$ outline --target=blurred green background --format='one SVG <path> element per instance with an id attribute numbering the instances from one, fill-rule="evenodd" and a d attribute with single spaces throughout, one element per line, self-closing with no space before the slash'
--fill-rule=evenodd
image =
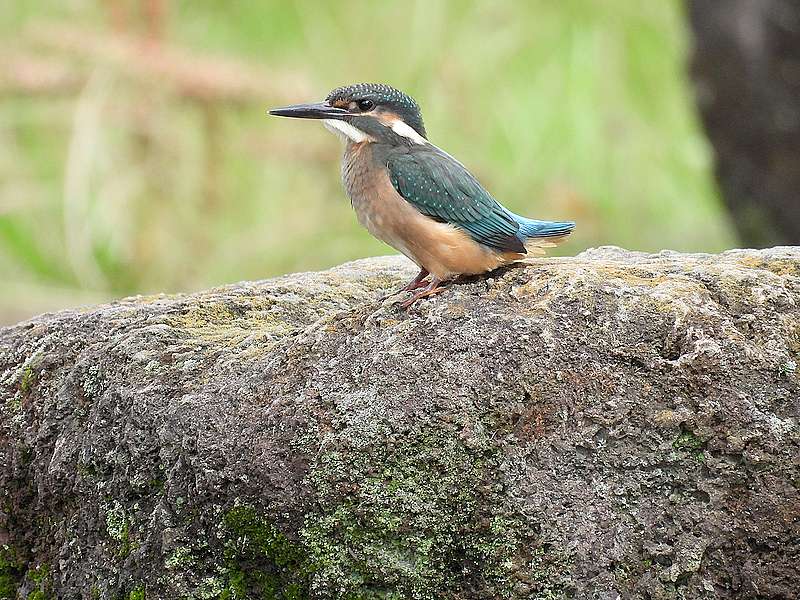
<path id="1" fill-rule="evenodd" d="M 611 244 L 643 250 L 717 251 L 736 244 L 712 180 L 711 153 L 699 128 L 685 69 L 689 38 L 682 1 L 564 0 L 290 2 L 123 0 L 41 0 L 4 2 L 0 21 L 0 323 L 11 323 L 39 312 L 139 293 L 189 291 L 244 279 L 260 279 L 287 272 L 325 268 L 351 259 L 393 252 L 359 227 L 339 183 L 340 142 L 317 124 L 266 117 L 266 107 L 322 99 L 334 86 L 361 81 L 387 82 L 414 95 L 422 107 L 430 139 L 466 164 L 498 199 L 514 211 L 532 217 L 576 220 L 578 230 L 558 252 L 571 254 L 593 245 Z"/>

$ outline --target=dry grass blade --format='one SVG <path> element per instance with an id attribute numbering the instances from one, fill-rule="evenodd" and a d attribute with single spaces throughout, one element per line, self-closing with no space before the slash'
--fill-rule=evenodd
<path id="1" fill-rule="evenodd" d="M 4 52 L 0 56 L 0 94 L 71 94 L 77 92 L 85 82 L 86 77 L 73 66 L 58 58 L 41 58 L 23 55 L 10 55 Z"/>
<path id="2" fill-rule="evenodd" d="M 246 104 L 261 102 L 266 98 L 289 101 L 309 94 L 310 85 L 302 75 L 290 73 L 267 72 L 231 59 L 197 55 L 189 51 L 167 44 L 154 42 L 151 38 L 119 33 L 106 33 L 57 24 L 31 26 L 25 36 L 40 46 L 110 65 L 136 79 L 154 79 L 173 86 L 181 96 L 204 102 L 223 102 L 231 104 Z"/>
<path id="3" fill-rule="evenodd" d="M 93 257 L 92 231 L 90 218 L 92 189 L 92 177 L 99 150 L 102 145 L 101 112 L 111 84 L 99 70 L 89 80 L 76 106 L 64 177 L 63 206 L 64 224 L 67 254 L 70 265 L 84 287 L 97 288 L 102 281 L 103 276 Z"/>

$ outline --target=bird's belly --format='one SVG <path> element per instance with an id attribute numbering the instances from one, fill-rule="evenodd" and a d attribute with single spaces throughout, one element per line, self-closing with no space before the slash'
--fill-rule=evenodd
<path id="1" fill-rule="evenodd" d="M 455 226 L 445 223 L 441 223 L 417 212 L 417 215 L 407 227 L 405 241 L 418 262 L 436 277 L 443 280 L 451 279 L 461 275 L 470 275 L 486 273 L 521 257 L 521 255 L 495 251 L 474 241 L 466 232 Z"/>
<path id="2" fill-rule="evenodd" d="M 381 205 L 368 199 L 353 200 L 352 204 L 360 224 L 366 228 L 373 236 L 391 246 L 421 266 L 405 242 L 403 232 L 399 230 L 397 220 L 399 216 L 396 211 Z"/>
<path id="3" fill-rule="evenodd" d="M 359 221 L 373 236 L 385 242 L 440 279 L 445 280 L 464 274 L 481 274 L 521 257 L 522 255 L 497 252 L 476 242 L 462 230 L 450 224 L 438 222 L 420 213 L 395 192 L 352 201 Z"/>

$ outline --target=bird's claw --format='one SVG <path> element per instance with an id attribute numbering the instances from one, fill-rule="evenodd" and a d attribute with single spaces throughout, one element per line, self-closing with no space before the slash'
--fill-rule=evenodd
<path id="1" fill-rule="evenodd" d="M 384 301 L 393 296 L 408 291 L 413 291 L 422 287 L 426 287 L 429 283 L 424 280 L 428 277 L 429 273 L 426 269 L 421 269 L 418 275 L 401 288 L 381 297 L 379 300 Z"/>
<path id="2" fill-rule="evenodd" d="M 428 297 L 442 292 L 447 288 L 441 287 L 441 281 L 437 279 L 433 278 L 429 284 L 423 289 L 415 293 L 408 299 L 400 303 L 400 307 L 408 311 L 414 303 L 423 298 Z"/>

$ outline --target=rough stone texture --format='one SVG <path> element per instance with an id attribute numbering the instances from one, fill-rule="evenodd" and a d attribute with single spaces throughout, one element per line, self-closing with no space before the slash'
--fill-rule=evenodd
<path id="1" fill-rule="evenodd" d="M 555 598 L 796 598 L 800 577 L 800 481 L 798 417 L 800 341 L 800 248 L 728 252 L 721 255 L 641 254 L 603 247 L 572 258 L 546 259 L 466 281 L 404 313 L 377 296 L 413 273 L 401 258 L 368 259 L 327 271 L 233 285 L 190 296 L 139 297 L 104 306 L 46 315 L 0 331 L 0 545 L 0 591 L 22 598 Z"/>

